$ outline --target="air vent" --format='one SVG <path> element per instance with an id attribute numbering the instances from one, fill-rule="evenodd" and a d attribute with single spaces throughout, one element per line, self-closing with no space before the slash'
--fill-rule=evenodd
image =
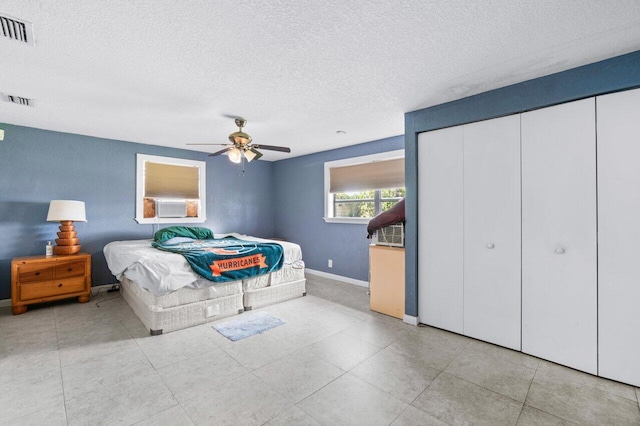
<path id="1" fill-rule="evenodd" d="M 27 22 L 21 21 L 15 18 L 0 15 L 0 27 L 2 31 L 2 35 L 7 39 L 18 41 L 32 46 L 34 45 L 33 30 L 33 25 Z"/>
<path id="2" fill-rule="evenodd" d="M 32 99 L 17 96 L 11 95 L 2 94 L 2 98 L 6 101 L 12 103 L 20 105 L 29 106 L 34 106 L 34 100 Z"/>

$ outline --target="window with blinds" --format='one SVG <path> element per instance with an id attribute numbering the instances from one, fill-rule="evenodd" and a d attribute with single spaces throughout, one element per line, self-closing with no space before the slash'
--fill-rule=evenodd
<path id="1" fill-rule="evenodd" d="M 145 192 L 144 196 L 148 198 L 184 199 L 199 199 L 199 168 L 195 166 L 187 166 L 150 162 L 145 162 Z"/>
<path id="2" fill-rule="evenodd" d="M 197 223 L 206 221 L 206 192 L 205 188 L 206 180 L 206 163 L 201 161 L 137 154 L 136 220 L 140 223 Z"/>
<path id="3" fill-rule="evenodd" d="M 365 222 L 379 213 L 389 208 L 405 196 L 404 152 L 401 150 L 329 162 L 325 163 L 325 220 L 329 222 L 345 222 L 360 223 Z"/>

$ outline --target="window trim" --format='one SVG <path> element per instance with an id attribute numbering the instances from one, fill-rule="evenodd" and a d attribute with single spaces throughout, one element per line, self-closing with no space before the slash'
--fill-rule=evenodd
<path id="1" fill-rule="evenodd" d="M 352 157 L 339 160 L 329 161 L 324 163 L 324 214 L 323 218 L 326 223 L 367 224 L 372 218 L 347 218 L 333 217 L 333 203 L 331 199 L 330 186 L 330 168 L 339 167 L 390 160 L 401 158 L 405 158 L 405 149 L 390 151 L 356 157 Z"/>
<path id="2" fill-rule="evenodd" d="M 136 215 L 135 220 L 140 224 L 177 224 L 202 223 L 206 221 L 206 162 L 179 158 L 158 156 L 137 153 L 136 176 Z M 199 205 L 197 217 L 172 218 L 144 218 L 144 207 L 145 169 L 144 165 L 147 161 L 172 165 L 198 167 L 199 171 Z"/>

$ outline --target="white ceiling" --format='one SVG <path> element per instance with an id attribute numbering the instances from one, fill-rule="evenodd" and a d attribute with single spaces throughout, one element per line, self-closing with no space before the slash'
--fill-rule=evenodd
<path id="1" fill-rule="evenodd" d="M 256 143 L 291 146 L 292 154 L 265 152 L 264 160 L 276 160 L 403 134 L 404 113 L 604 59 L 640 49 L 640 0 L 401 0 L 188 0 L 87 1 L 77 0 L 0 0 L 0 13 L 34 23 L 35 47 L 0 37 L 0 89 L 2 93 L 36 99 L 34 108 L 0 102 L 0 122 L 112 139 L 213 152 L 221 147 L 186 147 L 187 142 L 226 143 L 228 134 L 237 130 L 230 116 L 241 116 L 249 120 L 246 129 Z"/>

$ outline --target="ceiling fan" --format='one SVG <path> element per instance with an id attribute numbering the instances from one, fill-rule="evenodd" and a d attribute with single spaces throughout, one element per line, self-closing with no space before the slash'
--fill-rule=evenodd
<path id="1" fill-rule="evenodd" d="M 187 145 L 221 145 L 227 147 L 208 156 L 217 156 L 226 153 L 231 161 L 235 163 L 241 163 L 243 156 L 249 162 L 255 159 L 259 159 L 263 154 L 258 151 L 258 149 L 266 150 L 270 150 L 289 153 L 291 152 L 290 148 L 277 146 L 265 145 L 252 143 L 252 137 L 243 131 L 246 124 L 246 120 L 242 118 L 235 118 L 235 124 L 239 127 L 238 131 L 230 134 L 228 138 L 231 143 L 225 144 L 199 143 L 187 143 Z"/>

